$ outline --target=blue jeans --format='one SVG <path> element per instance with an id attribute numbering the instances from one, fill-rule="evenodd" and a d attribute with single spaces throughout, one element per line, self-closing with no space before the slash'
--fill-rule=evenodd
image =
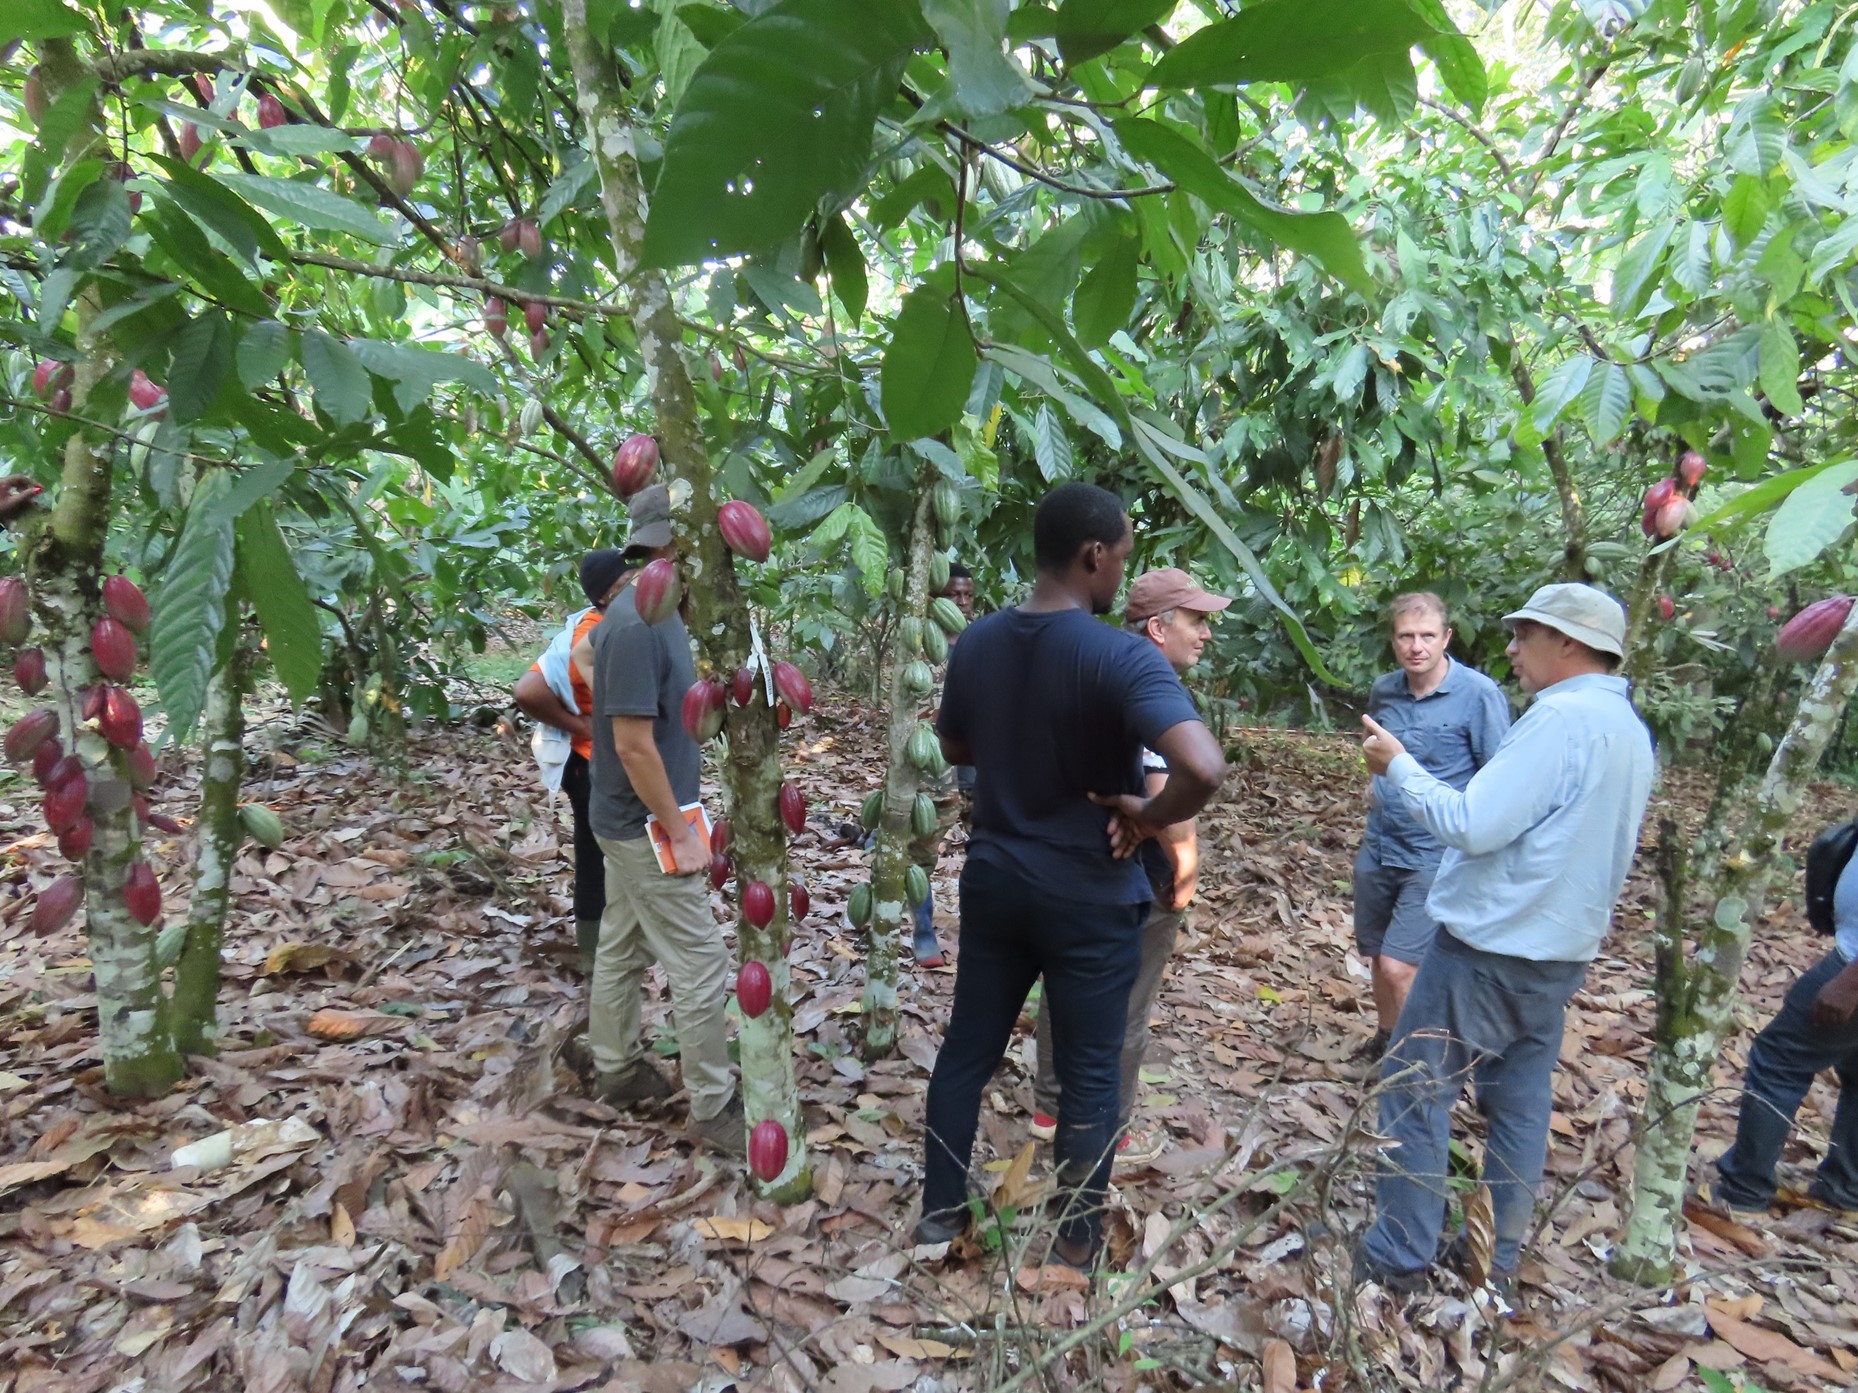
<path id="1" fill-rule="evenodd" d="M 1450 1108 L 1468 1080 L 1488 1124 L 1484 1179 L 1490 1190 L 1496 1239 L 1491 1268 L 1513 1274 L 1543 1169 L 1552 1104 L 1551 1079 L 1558 1057 L 1567 1002 L 1585 978 L 1586 962 L 1541 962 L 1486 952 L 1465 944 L 1444 927 L 1421 964 L 1381 1065 L 1380 1132 L 1397 1143 L 1385 1160 L 1376 1190 L 1376 1219 L 1363 1244 L 1369 1267 L 1387 1275 L 1422 1271 L 1438 1253 L 1446 1219 Z"/>
<path id="2" fill-rule="evenodd" d="M 1812 1196 L 1841 1208 L 1858 1209 L 1858 1012 L 1837 1027 L 1821 1028 L 1810 1019 L 1814 1002 L 1822 987 L 1846 968 L 1843 958 L 1834 950 L 1801 977 L 1788 992 L 1778 1013 L 1760 1033 L 1750 1049 L 1735 1143 L 1717 1162 L 1720 1178 L 1716 1197 L 1738 1208 L 1761 1209 L 1771 1204 L 1776 1189 L 1774 1171 L 1798 1109 L 1818 1073 L 1833 1069 L 1841 1085 L 1828 1149 L 1811 1187 Z"/>
<path id="3" fill-rule="evenodd" d="M 1035 980 L 1045 977 L 1043 1010 L 1051 1013 L 1056 1067 L 1065 1107 L 1054 1145 L 1060 1186 L 1068 1192 L 1058 1231 L 1067 1242 L 1096 1245 L 1117 1130 L 1120 1057 L 1129 995 L 1141 963 L 1141 930 L 1148 904 L 1109 904 L 1063 899 L 991 864 L 968 862 L 960 882 L 961 923 L 954 1002 L 945 1037 L 932 1074 L 926 1104 L 924 1215 L 946 1217 L 965 1207 L 968 1197 L 968 1171 L 983 1093 L 1006 1050 L 1018 1015 Z"/>

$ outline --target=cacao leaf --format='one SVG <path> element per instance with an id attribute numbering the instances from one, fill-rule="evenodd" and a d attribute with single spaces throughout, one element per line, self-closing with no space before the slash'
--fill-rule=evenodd
<path id="1" fill-rule="evenodd" d="M 1008 7 L 1005 0 L 920 0 L 922 13 L 937 34 L 946 53 L 952 91 L 944 95 L 955 110 L 973 117 L 995 116 L 1024 104 L 1033 94 L 1025 73 L 1004 47 Z"/>
<path id="2" fill-rule="evenodd" d="M 875 119 L 894 94 L 911 51 L 931 38 L 915 0 L 868 0 L 849 6 L 839 0 L 782 0 L 720 41 L 697 68 L 674 114 L 650 207 L 643 248 L 648 265 L 671 266 L 772 246 L 801 227 L 825 194 L 849 191 L 864 181 Z"/>
<path id="3" fill-rule="evenodd" d="M 1055 482 L 1069 477 L 1073 468 L 1073 452 L 1062 425 L 1048 403 L 1041 403 L 1034 419 L 1032 434 L 1035 460 L 1046 482 Z"/>
<path id="4" fill-rule="evenodd" d="M 826 220 L 821 229 L 820 240 L 833 291 L 845 308 L 849 321 L 855 326 L 864 311 L 869 296 L 864 254 L 842 213 Z"/>
<path id="5" fill-rule="evenodd" d="M 344 232 L 375 245 L 386 245 L 396 235 L 386 222 L 359 203 L 318 186 L 287 179 L 240 173 L 221 174 L 220 181 L 249 203 L 310 229 Z"/>
<path id="6" fill-rule="evenodd" d="M 1145 86 L 1166 89 L 1211 87 L 1259 81 L 1305 82 L 1342 73 L 1366 55 L 1383 52 L 1403 54 L 1413 45 L 1431 37 L 1435 31 L 1405 0 L 1263 0 L 1248 5 L 1234 18 L 1199 29 L 1164 56 L 1150 72 Z"/>
<path id="7" fill-rule="evenodd" d="M 1798 415 L 1805 409 L 1797 386 L 1800 373 L 1800 359 L 1797 343 L 1791 330 L 1778 320 L 1769 319 L 1762 325 L 1759 352 L 1758 383 L 1772 404 L 1785 415 Z"/>
<path id="8" fill-rule="evenodd" d="M 317 404 L 338 424 L 353 424 L 366 418 L 372 408 L 372 393 L 367 369 L 347 344 L 319 331 L 309 330 L 302 335 L 301 352 L 303 366 L 312 386 Z"/>
<path id="9" fill-rule="evenodd" d="M 1596 363 L 1580 395 L 1582 419 L 1597 445 L 1603 445 L 1613 441 L 1622 432 L 1630 412 L 1631 402 L 1630 383 L 1622 366 L 1612 362 Z"/>
<path id="10" fill-rule="evenodd" d="M 240 379 L 248 389 L 254 389 L 274 378 L 290 359 L 292 352 L 292 337 L 281 323 L 266 318 L 249 326 L 241 339 L 236 358 Z"/>
<path id="11" fill-rule="evenodd" d="M 891 434 L 901 440 L 939 434 L 961 417 L 979 361 L 964 313 L 956 302 L 952 275 L 945 269 L 928 278 L 905 298 L 882 363 L 881 380 L 884 415 Z"/>
<path id="12" fill-rule="evenodd" d="M 166 176 L 160 188 L 161 197 L 171 200 L 197 222 L 212 229 L 230 250 L 256 271 L 260 252 L 269 259 L 288 258 L 289 249 L 261 213 L 221 182 L 186 163 L 156 152 L 142 156 L 157 165 Z"/>
<path id="13" fill-rule="evenodd" d="M 85 18 L 59 0 L 10 0 L 0 21 L 0 43 L 10 44 L 23 39 L 35 40 L 62 37 L 82 32 L 88 27 Z"/>
<path id="14" fill-rule="evenodd" d="M 1770 567 L 1771 580 L 1815 561 L 1841 538 L 1853 522 L 1854 499 L 1843 491 L 1858 480 L 1858 461 L 1827 468 L 1791 492 L 1777 509 L 1769 525 L 1764 548 Z"/>
<path id="15" fill-rule="evenodd" d="M 1176 8 L 1176 0 L 1062 0 L 1052 29 L 1067 64 L 1075 65 L 1109 51 L 1131 36 L 1167 17 Z"/>
<path id="16" fill-rule="evenodd" d="M 414 345 L 356 339 L 346 344 L 369 371 L 395 383 L 394 396 L 402 411 L 410 413 L 426 399 L 435 386 L 448 381 L 458 381 L 488 397 L 497 398 L 502 390 L 496 378 L 486 366 L 464 354 L 443 352 Z"/>
<path id="17" fill-rule="evenodd" d="M 1083 277 L 1073 297 L 1072 318 L 1078 340 L 1087 347 L 1100 346 L 1127 323 L 1137 297 L 1137 239 L 1131 236 L 1118 239 L 1111 248 Z"/>
<path id="18" fill-rule="evenodd" d="M 1531 408 L 1531 420 L 1536 431 L 1545 435 L 1564 411 L 1579 395 L 1585 386 L 1594 365 L 1594 359 L 1585 352 L 1579 352 L 1559 363 L 1539 388 Z"/>
<path id="19" fill-rule="evenodd" d="M 1414 13 L 1436 32 L 1419 39 L 1418 46 L 1434 64 L 1447 88 L 1476 115 L 1480 113 L 1488 96 L 1489 84 L 1486 69 L 1475 47 L 1450 18 L 1441 0 L 1407 0 Z"/>
<path id="20" fill-rule="evenodd" d="M 212 310 L 204 313 L 182 330 L 176 342 L 172 368 L 169 377 L 169 406 L 172 419 L 179 425 L 184 425 L 202 416 L 218 392 L 232 362 L 232 333 L 224 311 Z"/>
<path id="21" fill-rule="evenodd" d="M 237 520 L 237 564 L 244 591 L 251 599 L 267 637 L 266 650 L 279 679 L 295 704 L 300 704 L 317 690 L 322 668 L 321 628 L 319 617 L 280 532 L 270 502 L 260 500 Z"/>
<path id="22" fill-rule="evenodd" d="M 1723 199 L 1722 208 L 1723 223 L 1738 248 L 1745 249 L 1759 236 L 1770 208 L 1768 190 L 1764 181 L 1751 175 L 1742 174 L 1737 176 Z"/>
<path id="23" fill-rule="evenodd" d="M 218 640 L 234 563 L 233 520 L 224 503 L 230 490 L 223 470 L 206 471 L 196 487 L 182 531 L 151 599 L 150 664 L 174 740 L 184 740 L 191 732 L 203 706 L 207 682 L 217 658 Z"/>

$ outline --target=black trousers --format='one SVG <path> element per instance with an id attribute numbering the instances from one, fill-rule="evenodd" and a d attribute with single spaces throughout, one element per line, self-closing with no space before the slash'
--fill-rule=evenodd
<path id="1" fill-rule="evenodd" d="M 600 919 L 606 906 L 604 856 L 591 828 L 588 811 L 591 777 L 589 762 L 579 752 L 571 753 L 563 768 L 561 786 L 571 805 L 574 834 L 574 880 L 573 889 L 574 917 L 577 922 Z"/>

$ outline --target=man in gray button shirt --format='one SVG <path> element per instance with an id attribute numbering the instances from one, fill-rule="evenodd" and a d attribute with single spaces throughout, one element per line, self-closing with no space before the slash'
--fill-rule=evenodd
<path id="1" fill-rule="evenodd" d="M 1452 634 L 1444 601 L 1429 591 L 1398 594 L 1390 606 L 1393 652 L 1401 668 L 1376 680 L 1370 692 L 1369 714 L 1400 741 L 1430 773 L 1453 789 L 1462 790 L 1495 751 L 1511 723 L 1509 701 L 1490 678 L 1451 659 L 1447 652 Z M 1370 783 L 1367 827 L 1355 865 L 1355 927 L 1357 950 L 1371 968 L 1378 1029 L 1366 1053 L 1380 1057 L 1438 926 L 1425 906 L 1445 847 L 1417 821 L 1380 775 Z"/>

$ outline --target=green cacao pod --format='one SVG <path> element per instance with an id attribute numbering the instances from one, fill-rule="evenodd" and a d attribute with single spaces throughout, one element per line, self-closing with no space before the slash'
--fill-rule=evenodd
<path id="1" fill-rule="evenodd" d="M 944 632 L 950 635 L 959 634 L 966 626 L 966 621 L 959 608 L 952 599 L 942 596 L 937 596 L 929 603 L 929 615 Z"/>
<path id="2" fill-rule="evenodd" d="M 941 553 L 935 553 L 930 556 L 928 579 L 928 587 L 931 594 L 940 594 L 949 585 L 951 568 L 949 558 Z"/>
<path id="3" fill-rule="evenodd" d="M 936 542 L 939 547 L 946 549 L 953 547 L 956 539 L 956 529 L 953 523 L 938 523 L 936 531 Z"/>
<path id="4" fill-rule="evenodd" d="M 872 890 L 868 882 L 854 887 L 848 896 L 847 905 L 848 918 L 855 927 L 863 928 L 870 921 L 872 910 Z"/>
<path id="5" fill-rule="evenodd" d="M 913 799 L 911 815 L 911 826 L 913 834 L 920 837 L 926 837 L 934 833 L 937 823 L 937 813 L 933 799 L 926 793 L 918 792 Z"/>
<path id="6" fill-rule="evenodd" d="M 246 803 L 239 806 L 240 820 L 247 834 L 266 848 L 275 849 L 281 846 L 284 839 L 284 827 L 277 813 L 263 804 Z"/>
<path id="7" fill-rule="evenodd" d="M 900 603 L 905 599 L 907 592 L 908 577 L 904 571 L 899 569 L 890 571 L 887 580 L 887 587 L 890 598 L 895 602 Z"/>
<path id="8" fill-rule="evenodd" d="M 869 794 L 863 802 L 860 815 L 861 826 L 867 831 L 874 830 L 878 825 L 882 817 L 884 801 L 884 792 L 880 789 Z"/>
<path id="9" fill-rule="evenodd" d="M 922 772 L 931 779 L 940 779 L 947 771 L 949 767 L 948 763 L 941 753 L 939 739 L 932 753 L 934 755 L 928 765 L 923 768 Z"/>
<path id="10" fill-rule="evenodd" d="M 905 879 L 905 894 L 906 904 L 912 907 L 920 904 L 928 897 L 930 887 L 928 875 L 921 866 L 911 865 L 908 869 Z"/>
<path id="11" fill-rule="evenodd" d="M 957 488 L 946 479 L 938 479 L 932 487 L 932 507 L 937 524 L 943 528 L 952 528 L 959 518 L 961 509 L 961 500 Z"/>
<path id="12" fill-rule="evenodd" d="M 899 652 L 906 659 L 915 657 L 922 651 L 924 634 L 927 627 L 921 619 L 914 616 L 906 616 L 898 622 L 898 636 Z"/>
<path id="13" fill-rule="evenodd" d="M 937 665 L 946 662 L 948 654 L 948 642 L 947 637 L 940 627 L 932 623 L 923 626 L 921 633 L 921 647 L 923 654 L 930 663 Z"/>
<path id="14" fill-rule="evenodd" d="M 933 730 L 928 725 L 919 725 L 910 737 L 907 749 L 907 753 L 910 763 L 919 770 L 927 769 L 939 752 L 939 742 Z"/>
<path id="15" fill-rule="evenodd" d="M 923 697 L 932 690 L 934 683 L 933 668 L 926 662 L 919 659 L 910 662 L 905 666 L 902 676 L 904 690 L 913 697 Z"/>

